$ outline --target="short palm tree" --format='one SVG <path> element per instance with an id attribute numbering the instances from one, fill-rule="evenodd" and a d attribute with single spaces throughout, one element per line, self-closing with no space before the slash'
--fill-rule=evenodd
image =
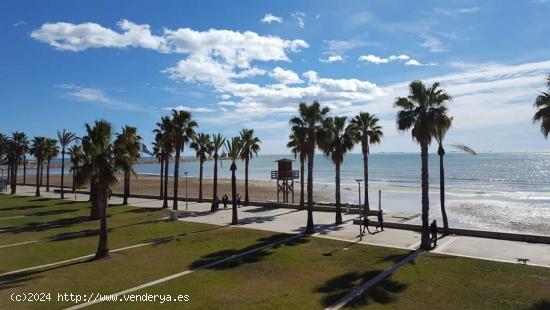
<path id="1" fill-rule="evenodd" d="M 194 141 L 189 146 L 194 149 L 196 153 L 196 156 L 199 160 L 199 196 L 198 198 L 199 202 L 202 202 L 203 196 L 203 168 L 205 160 L 211 156 L 212 152 L 212 148 L 213 148 L 211 139 L 209 134 L 199 133 Z"/>
<path id="2" fill-rule="evenodd" d="M 241 152 L 240 157 L 245 163 L 245 196 L 244 205 L 249 205 L 249 190 L 248 185 L 249 167 L 249 163 L 253 156 L 257 155 L 260 149 L 261 142 L 259 138 L 254 136 L 254 129 L 244 129 L 240 132 L 241 148 Z"/>
<path id="3" fill-rule="evenodd" d="M 38 173 L 41 169 L 47 157 L 48 153 L 48 145 L 46 137 L 35 137 L 32 141 L 32 145 L 30 149 L 30 153 L 35 157 L 36 161 L 37 168 L 36 181 L 36 189 L 35 196 L 40 198 L 40 174 Z"/>
<path id="4" fill-rule="evenodd" d="M 72 166 L 71 170 L 72 172 L 72 192 L 74 193 L 76 189 L 75 182 L 76 175 L 78 171 L 80 163 L 83 159 L 84 155 L 83 153 L 82 146 L 78 144 L 75 144 L 68 148 L 67 153 L 69 155 Z"/>
<path id="5" fill-rule="evenodd" d="M 122 127 L 122 132 L 117 134 L 114 142 L 115 148 L 115 152 L 117 153 L 117 157 L 124 157 L 128 164 L 124 167 L 127 168 L 123 171 L 124 177 L 123 206 L 128 204 L 128 198 L 130 194 L 130 180 L 131 176 L 137 176 L 137 175 L 132 166 L 136 163 L 140 156 L 142 138 L 137 133 L 137 128 L 129 126 Z"/>
<path id="6" fill-rule="evenodd" d="M 370 209 L 368 188 L 369 190 L 369 173 L 368 164 L 370 149 L 370 145 L 380 143 L 383 133 L 382 128 L 379 124 L 379 119 L 373 114 L 366 112 L 361 112 L 350 121 L 353 127 L 354 136 L 356 142 L 361 144 L 361 146 L 363 157 L 363 167 L 365 187 L 364 194 L 364 211 L 366 215 Z"/>
<path id="7" fill-rule="evenodd" d="M 547 77 L 547 86 L 548 90 L 538 95 L 535 101 L 534 105 L 537 109 L 537 110 L 533 117 L 533 122 L 541 122 L 540 129 L 546 139 L 548 137 L 550 130 L 550 73 Z"/>
<path id="8" fill-rule="evenodd" d="M 98 259 L 109 256 L 108 240 L 107 235 L 107 210 L 108 198 L 111 187 L 117 183 L 116 175 L 118 171 L 126 171 L 131 164 L 131 162 L 126 155 L 116 152 L 114 144 L 112 140 L 113 132 L 111 124 L 103 120 L 95 122 L 93 127 L 86 123 L 86 129 L 87 135 L 82 138 L 82 147 L 85 155 L 83 163 L 78 171 L 76 179 L 77 186 L 83 184 L 90 182 L 94 190 L 95 199 L 100 216 L 100 221 L 99 240 L 95 258 Z"/>
<path id="9" fill-rule="evenodd" d="M 62 163 L 61 168 L 61 199 L 64 199 L 64 174 L 65 162 L 66 148 L 73 142 L 77 140 L 77 137 L 75 133 L 69 132 L 64 129 L 62 130 L 64 131 L 59 131 L 57 132 L 58 138 L 58 140 L 61 146 Z"/>
<path id="10" fill-rule="evenodd" d="M 440 84 L 436 81 L 432 86 L 427 87 L 420 81 L 412 81 L 409 86 L 409 95 L 406 97 L 398 97 L 395 101 L 394 105 L 398 110 L 396 119 L 398 130 L 402 131 L 411 130 L 413 140 L 419 143 L 421 148 L 421 160 L 422 166 L 421 170 L 422 198 L 422 224 L 421 249 L 430 250 L 429 221 L 429 185 L 428 162 L 428 149 L 433 137 L 437 124 L 437 120 L 446 115 L 447 109 L 446 103 L 452 99 L 444 90 L 440 88 Z"/>
<path id="11" fill-rule="evenodd" d="M 11 142 L 11 151 L 9 156 L 11 165 L 11 178 L 10 182 L 11 194 L 16 194 L 17 174 L 18 166 L 25 154 L 29 152 L 29 141 L 25 133 L 21 132 L 14 132 L 10 140 Z"/>
<path id="12" fill-rule="evenodd" d="M 350 125 L 346 126 L 346 116 L 343 117 L 336 117 L 328 118 L 322 131 L 320 131 L 320 138 L 318 142 L 320 148 L 331 160 L 335 166 L 335 191 L 336 215 L 335 224 L 338 225 L 342 224 L 341 205 L 341 193 L 340 189 L 341 179 L 341 165 L 344 159 L 344 155 L 354 147 L 354 138 L 353 127 Z"/>
<path id="13" fill-rule="evenodd" d="M 441 115 L 441 117 L 437 119 L 434 134 L 433 132 L 434 137 L 438 144 L 439 167 L 440 169 L 440 200 L 441 214 L 442 216 L 444 233 L 449 235 L 449 228 L 448 219 L 445 206 L 445 181 L 444 164 L 444 160 L 445 150 L 443 146 L 443 141 L 445 137 L 447 132 L 451 127 L 453 118 L 446 115 Z"/>
<path id="14" fill-rule="evenodd" d="M 172 121 L 169 116 L 162 117 L 160 122 L 157 122 L 157 128 L 153 131 L 156 135 L 156 140 L 159 145 L 161 149 L 161 161 L 164 162 L 164 184 L 161 184 L 163 201 L 163 208 L 168 208 L 168 179 L 169 165 L 170 159 L 174 150 L 174 134 Z"/>
<path id="15" fill-rule="evenodd" d="M 47 150 L 48 150 L 46 159 L 47 163 L 46 184 L 46 191 L 49 192 L 50 190 L 50 168 L 51 160 L 59 155 L 59 150 L 57 146 L 57 140 L 48 138 L 47 141 Z"/>
<path id="16" fill-rule="evenodd" d="M 300 208 L 303 209 L 304 207 L 304 176 L 305 164 L 307 157 L 307 140 L 306 142 L 307 134 L 307 130 L 305 127 L 297 126 L 292 127 L 292 132 L 289 137 L 289 141 L 287 144 L 287 148 L 290 148 L 292 153 L 294 154 L 295 158 L 299 156 L 300 164 Z"/>
<path id="17" fill-rule="evenodd" d="M 4 165 L 6 161 L 6 158 L 8 150 L 9 140 L 7 136 L 1 133 L 0 134 L 0 165 Z"/>
<path id="18" fill-rule="evenodd" d="M 320 130 L 321 130 L 329 112 L 329 107 L 323 107 L 322 109 L 318 102 L 313 102 L 312 104 L 308 105 L 304 103 L 300 103 L 298 110 L 299 110 L 299 116 L 292 118 L 289 122 L 292 127 L 305 127 L 307 131 L 306 137 L 307 145 L 306 149 L 308 158 L 307 159 L 308 176 L 307 181 L 307 202 L 308 208 L 307 223 L 305 233 L 310 234 L 314 234 L 313 211 L 313 178 L 314 156 L 317 143 L 317 136 Z"/>
<path id="19" fill-rule="evenodd" d="M 232 220 L 231 225 L 238 225 L 237 203 L 236 174 L 237 167 L 236 162 L 240 157 L 242 149 L 242 142 L 238 137 L 234 137 L 231 139 L 226 141 L 225 147 L 229 158 L 232 162 L 230 167 L 231 175 L 232 200 Z"/>
<path id="20" fill-rule="evenodd" d="M 213 184 L 213 194 L 212 199 L 211 212 L 217 211 L 218 205 L 217 185 L 218 175 L 218 168 L 219 152 L 226 140 L 220 133 L 212 134 L 212 152 L 214 160 Z"/>
<path id="21" fill-rule="evenodd" d="M 174 110 L 172 112 L 172 120 L 175 154 L 174 177 L 174 187 L 173 210 L 178 211 L 178 186 L 179 172 L 180 158 L 181 154 L 184 150 L 184 146 L 194 139 L 196 134 L 194 129 L 199 126 L 196 121 L 193 120 L 190 112 L 182 110 Z"/>

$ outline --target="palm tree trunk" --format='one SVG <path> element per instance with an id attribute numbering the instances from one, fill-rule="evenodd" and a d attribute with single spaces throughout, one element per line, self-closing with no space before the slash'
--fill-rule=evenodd
<path id="1" fill-rule="evenodd" d="M 64 199 L 64 170 L 65 154 L 65 150 L 63 146 L 62 153 L 62 159 L 61 176 L 61 199 Z"/>
<path id="2" fill-rule="evenodd" d="M 16 194 L 17 180 L 17 174 L 18 164 L 16 163 L 17 164 L 13 165 L 11 178 L 11 184 L 10 188 L 11 190 L 11 194 Z"/>
<path id="3" fill-rule="evenodd" d="M 336 189 L 335 190 L 336 210 L 336 216 L 335 223 L 336 225 L 340 225 L 342 223 L 341 204 L 340 182 L 340 163 L 336 163 L 335 166 L 335 175 L 336 173 L 335 180 L 335 185 Z"/>
<path id="4" fill-rule="evenodd" d="M 238 225 L 237 202 L 236 199 L 237 192 L 236 194 L 236 172 L 237 168 L 235 163 L 233 160 L 231 167 L 232 175 L 231 179 L 232 193 L 232 225 Z"/>
<path id="5" fill-rule="evenodd" d="M 438 154 L 440 158 L 440 195 L 441 211 L 443 222 L 444 229 L 444 233 L 447 234 L 449 233 L 449 228 L 445 205 L 445 185 L 444 162 L 444 156 L 445 152 L 442 145 L 440 145 L 438 150 Z"/>
<path id="6" fill-rule="evenodd" d="M 169 158 L 167 155 L 165 159 L 164 170 L 164 187 L 163 200 L 164 198 L 163 204 L 163 208 L 168 208 L 168 186 L 169 172 L 168 174 L 169 168 Z"/>
<path id="7" fill-rule="evenodd" d="M 314 149 L 309 152 L 307 165 L 308 167 L 307 190 L 307 208 L 308 206 L 307 214 L 308 212 L 307 219 L 307 223 L 305 233 L 308 234 L 314 234 L 313 209 L 313 179 Z"/>
<path id="8" fill-rule="evenodd" d="M 178 147 L 177 146 L 175 158 L 174 175 L 174 182 L 173 193 L 174 191 L 173 198 L 173 210 L 178 210 L 178 184 L 179 172 L 180 152 L 180 148 Z"/>
<path id="9" fill-rule="evenodd" d="M 130 183 L 130 176 L 128 172 L 125 172 L 124 175 L 124 184 L 123 201 L 122 205 L 126 205 L 128 204 L 128 200 Z"/>
<path id="10" fill-rule="evenodd" d="M 304 201 L 304 181 L 305 161 L 305 156 L 301 155 L 300 156 L 300 208 L 303 209 L 305 204 Z"/>
<path id="11" fill-rule="evenodd" d="M 245 196 L 244 205 L 247 206 L 249 205 L 249 193 L 248 182 L 249 164 L 249 157 L 245 158 Z"/>
<path id="12" fill-rule="evenodd" d="M 43 186 L 43 175 L 44 165 L 45 164 L 41 163 L 40 168 L 40 186 Z"/>
<path id="13" fill-rule="evenodd" d="M 421 171 L 422 203 L 422 227 L 421 244 L 421 248 L 425 250 L 430 250 L 431 246 L 430 245 L 429 218 L 429 184 L 428 161 L 429 156 L 428 151 L 428 142 L 421 142 L 421 158 L 422 166 Z"/>
<path id="14" fill-rule="evenodd" d="M 98 209 L 100 218 L 100 225 L 99 238 L 97 250 L 95 255 L 95 259 L 99 259 L 104 258 L 109 256 L 108 242 L 107 233 L 107 206 L 108 188 L 107 188 L 101 184 L 96 184 L 96 200 L 98 205 Z"/>
<path id="15" fill-rule="evenodd" d="M 75 181 L 76 175 L 77 166 L 76 162 L 73 162 L 73 166 L 72 179 L 72 193 L 75 193 L 76 189 Z"/>
<path id="16" fill-rule="evenodd" d="M 198 201 L 201 202 L 202 202 L 203 194 L 203 170 L 204 160 L 201 156 L 200 160 L 199 177 L 199 196 Z"/>
<path id="17" fill-rule="evenodd" d="M 365 183 L 364 190 L 364 199 L 365 215 L 367 215 L 370 210 L 369 191 L 369 182 L 368 177 L 369 173 L 368 168 L 368 147 L 367 150 L 363 150 L 363 155 L 364 175 L 364 185 Z"/>
<path id="18" fill-rule="evenodd" d="M 163 199 L 163 194 L 164 190 L 163 186 L 164 178 L 164 160 L 161 154 L 160 163 L 160 188 L 159 199 Z"/>
<path id="19" fill-rule="evenodd" d="M 26 165 L 27 161 L 26 160 L 26 156 L 23 156 L 23 183 L 25 186 L 26 182 Z"/>
<path id="20" fill-rule="evenodd" d="M 50 190 L 50 181 L 49 183 L 50 177 L 49 179 L 50 175 L 50 164 L 51 160 L 49 158 L 47 161 L 47 169 L 46 169 L 47 171 L 46 190 L 48 193 Z"/>
<path id="21" fill-rule="evenodd" d="M 90 195 L 91 207 L 90 220 L 95 220 L 100 219 L 101 213 L 98 200 L 97 187 L 97 185 L 93 182 L 91 182 L 90 189 Z"/>
<path id="22" fill-rule="evenodd" d="M 36 188 L 35 195 L 36 197 L 40 197 L 40 184 L 39 180 L 40 176 L 38 172 L 39 170 L 40 165 L 37 161 L 37 165 L 36 182 Z"/>
<path id="23" fill-rule="evenodd" d="M 214 171 L 213 190 L 212 203 L 211 208 L 211 212 L 215 212 L 217 209 L 217 203 L 216 199 L 217 195 L 217 182 L 218 162 L 218 158 L 217 153 L 214 157 Z"/>

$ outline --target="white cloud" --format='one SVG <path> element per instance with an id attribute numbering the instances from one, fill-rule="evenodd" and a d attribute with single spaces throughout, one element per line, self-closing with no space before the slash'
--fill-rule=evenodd
<path id="1" fill-rule="evenodd" d="M 438 64 L 433 62 L 427 63 L 420 63 L 419 61 L 412 59 L 411 59 L 406 62 L 405 61 L 405 65 L 410 66 L 435 66 Z"/>
<path id="2" fill-rule="evenodd" d="M 270 13 L 267 13 L 261 20 L 262 23 L 266 23 L 271 24 L 272 22 L 281 23 L 283 22 L 283 18 L 281 17 L 275 16 Z"/>
<path id="3" fill-rule="evenodd" d="M 442 15 L 454 17 L 464 14 L 468 14 L 473 13 L 479 11 L 480 8 L 476 6 L 472 7 L 470 7 L 454 9 L 448 9 L 434 8 L 433 10 L 433 14 L 440 15 Z"/>
<path id="4" fill-rule="evenodd" d="M 95 88 L 91 88 L 83 87 L 73 84 L 62 84 L 58 85 L 55 85 L 55 87 L 65 90 L 64 96 L 72 100 L 83 102 L 99 104 L 114 109 L 132 111 L 145 111 L 145 108 L 135 104 L 123 101 L 110 97 L 102 90 Z"/>
<path id="5" fill-rule="evenodd" d="M 320 62 L 325 63 L 342 62 L 344 62 L 344 57 L 343 57 L 339 55 L 331 55 L 327 57 L 319 59 Z"/>
<path id="6" fill-rule="evenodd" d="M 280 67 L 275 67 L 269 74 L 270 77 L 278 81 L 282 84 L 286 85 L 291 84 L 301 83 L 303 82 L 296 73 L 290 70 L 286 70 Z"/>
<path id="7" fill-rule="evenodd" d="M 28 23 L 22 20 L 20 20 L 16 21 L 13 25 L 15 27 L 24 26 L 28 24 Z"/>
<path id="8" fill-rule="evenodd" d="M 405 65 L 410 66 L 434 66 L 438 64 L 434 63 L 426 63 L 428 64 L 421 63 L 407 55 L 402 54 L 400 55 L 392 55 L 386 58 L 381 57 L 371 54 L 367 55 L 363 55 L 358 58 L 359 62 L 360 61 L 368 62 L 376 64 L 383 64 L 396 61 L 404 62 Z"/>
<path id="9" fill-rule="evenodd" d="M 165 110 L 169 110 L 167 111 L 176 110 L 183 110 L 191 112 L 201 113 L 208 112 L 213 112 L 214 110 L 210 108 L 204 107 L 191 107 L 180 105 L 179 106 L 171 107 L 165 107 L 161 109 Z"/>
<path id="10" fill-rule="evenodd" d="M 389 61 L 389 59 L 380 57 L 375 55 L 370 54 L 368 55 L 363 55 L 358 58 L 359 61 L 364 61 L 376 64 L 381 64 L 390 62 Z"/>
<path id="11" fill-rule="evenodd" d="M 304 22 L 305 14 L 301 12 L 293 12 L 295 13 L 291 13 L 291 17 L 295 19 L 298 26 L 303 29 L 305 25 L 305 20 Z"/>
<path id="12" fill-rule="evenodd" d="M 424 33 L 420 35 L 423 40 L 424 40 L 420 45 L 429 49 L 430 51 L 435 53 L 444 52 L 448 50 L 441 40 L 431 35 Z"/>

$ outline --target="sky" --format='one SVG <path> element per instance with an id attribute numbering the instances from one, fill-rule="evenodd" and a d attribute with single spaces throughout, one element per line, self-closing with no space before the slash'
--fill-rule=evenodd
<path id="1" fill-rule="evenodd" d="M 545 77 L 550 71 L 550 0 L 500 1 L 187 1 L 8 1 L 0 2 L 0 31 L 3 41 L 0 51 L 0 132 L 24 131 L 30 136 L 42 135 L 56 137 L 56 130 L 66 129 L 83 136 L 85 123 L 106 118 L 118 130 L 125 125 L 135 126 L 147 145 L 151 143 L 156 122 L 173 109 L 187 109 L 199 123 L 198 131 L 234 136 L 243 128 L 253 128 L 262 142 L 262 154 L 284 154 L 289 132 L 288 119 L 297 114 L 298 103 L 317 101 L 331 108 L 331 115 L 354 117 L 361 110 L 379 116 L 385 135 L 381 144 L 374 147 L 373 152 L 419 152 L 419 146 L 412 141 L 410 132 L 397 132 L 393 103 L 396 97 L 407 95 L 409 81 L 420 80 L 429 84 L 437 81 L 454 98 L 449 104 L 449 114 L 455 118 L 445 144 L 463 143 L 481 152 L 550 151 L 549 144 L 532 120 L 534 99 L 545 87 Z"/>

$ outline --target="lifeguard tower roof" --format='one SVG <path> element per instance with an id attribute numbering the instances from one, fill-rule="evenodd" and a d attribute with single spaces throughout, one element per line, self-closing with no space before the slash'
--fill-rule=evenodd
<path id="1" fill-rule="evenodd" d="M 281 158 L 283 159 L 276 160 L 273 162 L 290 162 L 294 161 L 294 160 L 286 158 Z"/>

